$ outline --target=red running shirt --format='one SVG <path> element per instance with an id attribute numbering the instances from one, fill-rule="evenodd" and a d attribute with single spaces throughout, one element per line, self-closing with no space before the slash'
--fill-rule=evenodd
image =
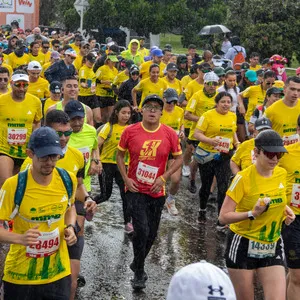
<path id="1" fill-rule="evenodd" d="M 144 128 L 141 122 L 127 127 L 122 134 L 118 147 L 119 150 L 124 151 L 128 150 L 130 158 L 128 170 L 128 177 L 137 182 L 139 186 L 138 188 L 140 193 L 144 193 L 149 195 L 152 197 L 157 198 L 165 195 L 164 186 L 159 193 L 152 194 L 150 190 L 156 178 L 164 174 L 170 152 L 174 156 L 182 154 L 181 148 L 178 137 L 173 129 L 161 123 L 156 131 L 149 131 Z"/>

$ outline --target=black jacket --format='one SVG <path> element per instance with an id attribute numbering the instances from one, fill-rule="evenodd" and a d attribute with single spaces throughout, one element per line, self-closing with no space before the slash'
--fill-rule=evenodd
<path id="1" fill-rule="evenodd" d="M 67 66 L 63 60 L 56 62 L 48 68 L 45 72 L 45 76 L 46 78 L 49 82 L 50 83 L 53 81 L 58 81 L 60 82 L 64 80 L 65 78 L 76 75 L 76 70 L 73 64 L 67 67 Z"/>

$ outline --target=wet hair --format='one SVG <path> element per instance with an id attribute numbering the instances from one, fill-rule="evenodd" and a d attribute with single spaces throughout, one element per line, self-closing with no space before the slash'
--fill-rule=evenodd
<path id="1" fill-rule="evenodd" d="M 288 85 L 291 81 L 296 83 L 300 83 L 300 78 L 296 76 L 289 76 L 286 81 L 285 84 L 286 85 Z"/>
<path id="2" fill-rule="evenodd" d="M 270 70 L 269 70 L 265 72 L 264 73 L 263 77 L 264 79 L 271 78 L 276 78 L 276 73 L 274 71 Z"/>
<path id="3" fill-rule="evenodd" d="M 260 57 L 259 53 L 255 52 L 253 52 L 250 54 L 250 58 L 259 57 Z"/>
<path id="4" fill-rule="evenodd" d="M 52 40 L 51 43 L 52 47 L 53 45 L 58 44 L 60 45 L 60 41 L 56 39 Z"/>
<path id="5" fill-rule="evenodd" d="M 90 37 L 88 40 L 89 43 L 94 40 L 96 40 L 96 38 Z"/>
<path id="6" fill-rule="evenodd" d="M 113 109 L 113 113 L 111 115 L 109 121 L 110 124 L 113 125 L 118 123 L 118 114 L 121 110 L 121 109 L 125 107 L 129 107 L 130 109 L 131 114 L 132 116 L 132 107 L 129 101 L 125 100 L 118 100 Z M 131 120 L 131 116 L 130 118 L 128 122 L 129 124 Z"/>
<path id="7" fill-rule="evenodd" d="M 152 63 L 149 69 L 149 72 L 151 72 L 153 68 L 154 68 L 158 67 L 159 69 L 159 65 L 154 63 L 153 65 Z"/>
<path id="8" fill-rule="evenodd" d="M 43 42 L 42 40 L 42 45 L 49 44 L 51 43 L 47 40 L 47 42 L 45 39 Z"/>
<path id="9" fill-rule="evenodd" d="M 52 127 L 54 123 L 64 124 L 62 125 L 64 125 L 69 123 L 70 119 L 68 115 L 68 114 L 61 110 L 52 110 L 48 112 L 45 118 L 45 125 L 51 127 Z"/>
<path id="10" fill-rule="evenodd" d="M 235 71 L 229 71 L 225 73 L 225 78 L 229 78 L 227 77 L 231 75 L 237 76 L 236 75 Z M 224 88 L 226 92 L 228 91 L 228 87 L 226 83 L 226 81 L 224 81 Z M 238 94 L 237 87 L 235 86 L 234 85 L 233 89 L 236 94 Z"/>
<path id="11" fill-rule="evenodd" d="M 166 48 L 163 50 L 162 51 L 165 56 L 166 52 L 172 52 L 171 49 L 167 48 Z"/>
<path id="12" fill-rule="evenodd" d="M 31 52 L 34 45 L 40 45 L 39 42 L 35 41 L 33 41 L 30 45 L 30 52 Z"/>
<path id="13" fill-rule="evenodd" d="M 0 74 L 4 74 L 7 73 L 9 77 L 9 70 L 5 67 L 0 67 Z"/>
<path id="14" fill-rule="evenodd" d="M 226 96 L 228 96 L 231 100 L 232 103 L 233 99 L 231 95 L 231 94 L 225 91 L 224 92 L 220 92 L 220 93 L 216 95 L 215 99 L 215 103 L 218 104 L 221 99 Z"/>
<path id="15" fill-rule="evenodd" d="M 65 78 L 64 78 L 62 82 L 61 81 L 62 85 L 64 85 L 67 80 L 74 80 L 78 81 L 76 77 L 74 76 L 69 76 Z"/>

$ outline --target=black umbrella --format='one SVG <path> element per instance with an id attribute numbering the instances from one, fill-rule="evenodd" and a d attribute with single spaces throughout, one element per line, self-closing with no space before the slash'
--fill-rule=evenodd
<path id="1" fill-rule="evenodd" d="M 231 32 L 228 28 L 223 25 L 209 25 L 204 27 L 203 27 L 199 33 L 197 34 L 200 35 L 209 35 L 222 33 L 226 33 Z"/>

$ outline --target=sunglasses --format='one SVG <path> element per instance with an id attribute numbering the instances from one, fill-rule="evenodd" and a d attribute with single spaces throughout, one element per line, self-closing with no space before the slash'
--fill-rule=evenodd
<path id="1" fill-rule="evenodd" d="M 0 78 L 0 82 L 4 81 L 2 82 L 8 82 L 8 78 Z"/>
<path id="2" fill-rule="evenodd" d="M 285 154 L 281 152 L 268 152 L 264 150 L 262 150 L 262 151 L 267 158 L 272 159 L 276 156 L 278 160 Z"/>
<path id="3" fill-rule="evenodd" d="M 218 82 L 209 82 L 205 83 L 206 85 L 211 86 L 218 86 Z"/>
<path id="4" fill-rule="evenodd" d="M 274 85 L 276 83 L 272 82 L 266 82 L 266 85 L 271 86 L 269 85 Z"/>
<path id="5" fill-rule="evenodd" d="M 132 72 L 131 75 L 135 75 L 139 76 L 139 72 Z"/>
<path id="6" fill-rule="evenodd" d="M 75 60 L 77 58 L 69 55 L 69 57 L 73 60 Z"/>
<path id="7" fill-rule="evenodd" d="M 26 82 L 17 82 L 13 84 L 15 87 L 20 88 L 21 87 L 26 88 L 30 85 Z"/>
<path id="8" fill-rule="evenodd" d="M 41 162 L 46 162 L 50 159 L 53 162 L 55 162 L 59 160 L 60 159 L 60 155 L 52 154 L 53 155 L 49 155 L 42 157 L 38 158 L 38 161 Z"/>
<path id="9" fill-rule="evenodd" d="M 53 48 L 59 48 L 59 45 L 53 45 Z"/>
<path id="10" fill-rule="evenodd" d="M 84 46 L 83 49 L 89 49 L 91 47 L 89 46 Z"/>
<path id="11" fill-rule="evenodd" d="M 48 46 L 43 46 L 44 49 L 49 49 L 50 47 L 49 46 L 47 47 Z"/>
<path id="12" fill-rule="evenodd" d="M 69 131 L 56 131 L 60 138 L 61 137 L 64 135 L 66 137 L 70 136 L 71 135 L 73 131 L 71 130 L 67 130 Z"/>

